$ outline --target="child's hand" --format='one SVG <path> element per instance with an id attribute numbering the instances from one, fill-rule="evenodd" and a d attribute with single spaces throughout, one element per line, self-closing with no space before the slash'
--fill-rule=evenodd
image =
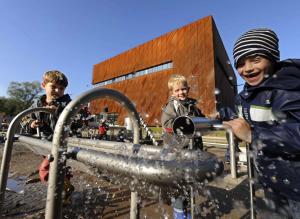
<path id="1" fill-rule="evenodd" d="M 239 118 L 228 121 L 222 123 L 225 125 L 227 125 L 232 128 L 232 130 L 235 136 L 242 140 L 246 141 L 246 142 L 250 143 L 252 139 L 251 138 L 251 130 L 250 126 L 247 122 L 247 121 L 242 118 Z"/>
<path id="2" fill-rule="evenodd" d="M 35 121 L 31 122 L 30 127 L 31 128 L 33 129 L 41 126 L 41 124 L 40 120 L 33 120 Z"/>

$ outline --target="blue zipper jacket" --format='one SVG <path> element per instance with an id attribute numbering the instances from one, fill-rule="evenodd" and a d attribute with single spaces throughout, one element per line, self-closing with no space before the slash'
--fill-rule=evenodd
<path id="1" fill-rule="evenodd" d="M 252 139 L 251 146 L 254 153 L 254 159 L 255 165 L 258 171 L 260 182 L 266 187 L 270 187 L 276 192 L 284 196 L 289 199 L 300 201 L 300 59 L 290 59 L 278 63 L 275 73 L 263 81 L 260 85 L 252 87 L 246 84 L 243 91 L 239 95 L 238 99 L 239 105 L 239 110 L 242 115 L 250 124 L 252 128 Z"/>

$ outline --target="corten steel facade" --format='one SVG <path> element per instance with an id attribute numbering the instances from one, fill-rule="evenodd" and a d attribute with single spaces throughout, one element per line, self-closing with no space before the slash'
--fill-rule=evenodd
<path id="1" fill-rule="evenodd" d="M 93 85 L 114 89 L 123 92 L 136 106 L 137 110 L 147 122 L 150 125 L 160 125 L 161 110 L 167 101 L 169 93 L 167 86 L 168 77 L 172 74 L 183 74 L 188 80 L 190 88 L 190 96 L 198 100 L 198 106 L 206 116 L 216 112 L 219 107 L 224 106 L 234 106 L 234 97 L 236 93 L 236 78 L 212 17 L 209 16 L 202 19 L 170 32 L 109 59 L 95 65 L 93 71 Z M 100 113 L 106 105 L 110 112 L 120 112 L 120 117 L 119 121 L 123 121 L 124 116 L 124 112 L 119 105 L 110 100 L 103 99 L 94 101 L 91 105 L 92 113 Z"/>

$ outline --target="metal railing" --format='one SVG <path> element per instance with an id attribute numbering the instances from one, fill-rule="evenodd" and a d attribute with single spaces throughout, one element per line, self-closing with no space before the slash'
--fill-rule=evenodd
<path id="1" fill-rule="evenodd" d="M 215 124 L 214 123 L 213 128 L 217 129 L 221 129 L 226 130 L 227 134 L 228 132 L 228 137 L 230 153 L 230 163 L 231 177 L 234 179 L 238 178 L 237 177 L 237 168 L 236 153 L 236 149 L 234 141 L 234 136 L 231 128 L 227 126 L 220 124 Z"/>
<path id="2" fill-rule="evenodd" d="M 53 161 L 51 162 L 49 174 L 49 183 L 47 193 L 46 213 L 45 217 L 48 219 L 54 219 L 61 218 L 62 214 L 61 208 L 62 208 L 61 194 L 63 189 L 63 185 L 65 170 L 66 158 L 65 153 L 67 152 L 66 148 L 67 144 L 66 138 L 68 137 L 68 128 L 71 123 L 71 118 L 80 110 L 80 106 L 86 104 L 91 101 L 96 99 L 103 98 L 109 98 L 114 100 L 120 103 L 125 109 L 128 113 L 128 117 L 131 119 L 133 126 L 133 143 L 138 145 L 140 136 L 139 135 L 139 119 L 138 114 L 134 106 L 128 98 L 119 92 L 114 90 L 102 88 L 95 88 L 80 95 L 68 104 L 63 111 L 60 116 L 57 122 L 54 133 L 53 140 L 53 144 L 51 154 Z M 137 208 L 136 200 L 131 206 L 130 214 L 130 218 L 136 218 Z M 131 195 L 132 199 L 136 199 L 136 193 L 132 191 Z"/>
<path id="3" fill-rule="evenodd" d="M 88 166 L 102 170 L 106 170 L 110 173 L 128 177 L 134 180 L 130 184 L 130 188 L 137 189 L 140 185 L 137 181 L 145 182 L 163 187 L 167 186 L 171 188 L 178 188 L 182 185 L 186 185 L 205 181 L 208 177 L 208 172 L 212 175 L 221 175 L 222 166 L 218 167 L 218 159 L 214 156 L 206 152 L 197 150 L 188 150 L 184 149 L 176 152 L 162 147 L 157 147 L 150 145 L 138 145 L 131 143 L 102 141 L 85 139 L 68 138 L 68 148 L 67 152 L 70 156 L 70 158 L 78 161 Z M 37 153 L 44 154 L 49 154 L 51 150 L 51 142 L 41 140 L 26 136 L 19 136 L 19 141 L 26 144 L 29 148 Z"/>
<path id="4" fill-rule="evenodd" d="M 50 165 L 49 185 L 48 185 L 46 209 L 46 218 L 61 218 L 62 211 L 61 210 L 62 204 L 61 197 L 66 159 L 72 154 L 72 158 L 91 166 L 95 166 L 101 169 L 113 170 L 111 172 L 121 173 L 132 176 L 139 180 L 143 180 L 161 185 L 183 184 L 184 185 L 192 184 L 207 179 L 207 173 L 213 173 L 212 176 L 219 175 L 223 172 L 223 165 L 218 161 L 216 157 L 206 152 L 195 150 L 183 150 L 175 152 L 166 147 L 159 147 L 147 145 L 139 145 L 139 126 L 138 115 L 133 105 L 125 96 L 114 90 L 99 88 L 95 88 L 81 95 L 68 104 L 60 116 L 56 126 L 53 139 L 53 143 L 36 139 L 30 137 L 20 136 L 19 140 L 31 145 L 35 145 L 37 150 L 41 153 L 47 153 L 51 152 L 52 161 Z M 98 98 L 107 98 L 111 98 L 121 103 L 128 112 L 133 124 L 134 132 L 134 142 L 130 143 L 102 141 L 83 139 L 68 138 L 69 126 L 71 122 L 71 118 L 79 111 L 81 105 Z M 12 141 L 11 136 L 13 136 L 21 117 L 32 112 L 44 111 L 47 112 L 51 110 L 43 108 L 37 108 L 25 111 L 19 114 L 11 124 L 12 128 L 8 132 L 8 137 L 7 146 L 3 157 L 1 169 L 1 184 L 1 204 L 3 201 L 6 184 L 8 171 L 8 166 L 10 161 Z M 130 218 L 138 218 L 138 195 L 136 191 L 132 191 L 131 198 Z M 173 169 L 176 165 L 176 171 Z"/>
<path id="5" fill-rule="evenodd" d="M 40 108 L 34 108 L 28 109 L 18 114 L 11 122 L 8 128 L 6 140 L 3 152 L 2 163 L 1 161 L 0 180 L 0 212 L 2 212 L 2 207 L 5 195 L 5 193 L 7 182 L 9 170 L 9 166 L 11 158 L 15 133 L 17 129 L 20 124 L 22 118 L 27 115 L 36 112 L 42 112 L 53 113 L 53 109 L 38 107 Z M 1 218 L 1 213 L 0 216 Z"/>

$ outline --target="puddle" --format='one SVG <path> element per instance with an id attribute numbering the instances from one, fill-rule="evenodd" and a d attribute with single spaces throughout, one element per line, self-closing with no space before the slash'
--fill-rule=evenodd
<path id="1" fill-rule="evenodd" d="M 26 177 L 19 177 L 16 179 L 10 179 L 10 177 L 7 181 L 7 183 L 6 190 L 15 192 L 19 194 L 23 194 L 24 193 L 25 181 Z"/>

